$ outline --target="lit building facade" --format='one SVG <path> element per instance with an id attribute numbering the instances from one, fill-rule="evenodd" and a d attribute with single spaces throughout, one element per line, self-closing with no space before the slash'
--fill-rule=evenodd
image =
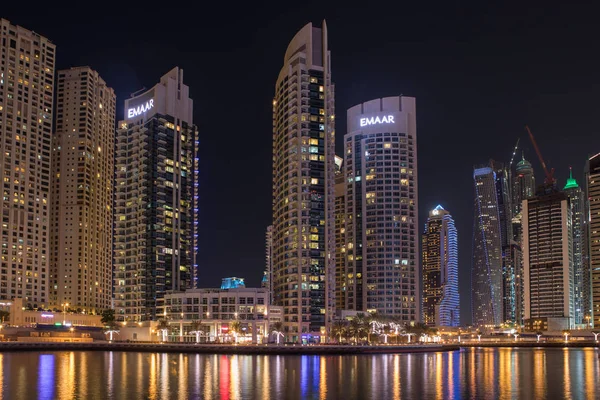
<path id="1" fill-rule="evenodd" d="M 125 101 L 125 120 L 120 122 L 116 140 L 115 238 L 114 255 L 114 298 L 117 321 L 138 321 L 153 320 L 163 312 L 163 300 L 165 292 L 190 288 L 194 280 L 192 268 L 195 258 L 192 234 L 197 215 L 192 205 L 194 156 L 197 152 L 197 129 L 193 124 L 193 104 L 189 96 L 189 87 L 183 83 L 183 71 L 176 67 L 161 78 L 160 82 L 151 89 Z"/>
<path id="2" fill-rule="evenodd" d="M 4 19 L 0 19 L 0 52 L 2 59 L 0 66 L 0 171 L 2 178 L 2 212 L 0 280 L 0 300 L 24 299 L 25 303 L 43 307 L 49 303 L 48 290 L 50 282 L 50 235 L 51 149 L 53 114 L 55 47 L 47 38 L 15 25 Z"/>
<path id="3" fill-rule="evenodd" d="M 551 191 L 547 193 L 542 193 L 523 202 L 523 252 L 524 274 L 524 303 L 525 307 L 524 322 L 526 326 L 535 327 L 534 319 L 549 318 L 557 322 L 553 326 L 560 326 L 564 329 L 574 328 L 574 281 L 572 251 L 572 221 L 571 208 L 566 194 L 562 192 Z"/>
<path id="4" fill-rule="evenodd" d="M 513 207 L 513 214 L 516 215 L 520 213 L 522 208 L 522 201 L 534 196 L 536 190 L 534 172 L 531 163 L 525 159 L 523 154 L 522 160 L 521 160 L 516 164 L 514 182 L 512 183 L 513 187 L 512 195 L 513 199 L 512 203 Z"/>
<path id="5" fill-rule="evenodd" d="M 346 216 L 345 185 L 344 174 L 342 170 L 343 161 L 336 156 L 339 166 L 336 170 L 335 179 L 335 250 L 336 254 L 335 261 L 336 265 L 335 276 L 335 306 L 336 310 L 342 310 L 346 309 L 346 248 L 345 232 Z"/>
<path id="6" fill-rule="evenodd" d="M 272 276 L 273 270 L 273 243 L 272 232 L 273 226 L 269 225 L 266 230 L 265 235 L 265 268 L 261 282 L 261 287 L 268 289 L 270 297 L 269 298 L 270 303 L 274 302 L 273 301 L 273 293 L 272 284 L 273 280 Z"/>
<path id="7" fill-rule="evenodd" d="M 439 204 L 435 209 L 429 212 L 429 217 L 425 226 L 425 231 L 422 237 L 422 266 L 423 288 L 423 322 L 429 326 L 448 326 L 455 327 L 460 326 L 460 312 L 458 282 L 458 251 L 457 232 L 452 215 L 447 211 Z"/>
<path id="8" fill-rule="evenodd" d="M 283 318 L 282 307 L 273 306 L 268 302 L 269 294 L 265 288 L 233 288 L 231 289 L 194 289 L 183 292 L 166 293 L 165 298 L 165 307 L 161 317 L 165 319 L 169 325 L 170 334 L 166 340 L 173 342 L 196 342 L 196 336 L 192 333 L 194 320 L 200 324 L 199 330 L 203 332 L 201 336 L 203 342 L 267 343 L 276 341 L 271 328 L 274 323 L 281 322 Z M 233 321 L 240 322 L 240 331 L 234 336 L 230 328 Z"/>
<path id="9" fill-rule="evenodd" d="M 245 283 L 244 278 L 232 277 L 227 277 L 222 279 L 221 289 L 230 289 L 243 288 L 245 287 Z"/>
<path id="10" fill-rule="evenodd" d="M 492 167 L 486 166 L 475 168 L 473 176 L 475 188 L 472 266 L 471 276 L 473 324 L 477 326 L 497 326 L 503 322 L 503 291 L 504 283 L 502 271 L 502 249 L 501 226 L 498 201 L 496 190 L 496 175 Z"/>
<path id="11" fill-rule="evenodd" d="M 516 244 L 513 239 L 513 209 L 512 205 L 510 175 L 508 170 L 504 164 L 491 160 L 490 165 L 493 169 L 495 174 L 496 192 L 500 225 L 501 251 L 502 267 L 502 321 L 506 323 L 514 323 L 517 319 L 517 278 L 519 265 L 515 264 L 517 260 L 514 253 Z"/>
<path id="12" fill-rule="evenodd" d="M 417 149 L 416 114 L 415 98 L 399 96 L 372 100 L 350 108 L 347 113 L 348 132 L 344 138 L 344 162 L 346 206 L 345 236 L 346 310 L 372 311 L 407 322 L 421 320 L 421 299 L 419 257 Z"/>
<path id="13" fill-rule="evenodd" d="M 587 287 L 591 291 L 592 323 L 595 328 L 600 327 L 600 152 L 596 155 L 589 157 L 586 167 L 586 182 L 587 188 L 589 220 L 588 231 L 589 236 L 588 247 L 590 278 L 591 282 Z"/>
<path id="14" fill-rule="evenodd" d="M 56 115 L 56 129 L 53 138 L 52 155 L 52 201 L 51 264 L 50 301 L 55 307 L 68 302 L 70 308 L 97 313 L 112 308 L 113 210 L 115 124 L 115 93 L 95 71 L 87 66 L 58 71 Z"/>
<path id="15" fill-rule="evenodd" d="M 325 340 L 328 325 L 334 315 L 335 296 L 334 175 L 334 149 L 335 143 L 334 120 L 334 87 L 331 81 L 330 54 L 328 47 L 326 23 L 320 28 L 308 24 L 297 33 L 288 46 L 284 59 L 284 63 L 276 83 L 273 105 L 273 281 L 274 303 L 283 307 L 286 339 L 293 342 Z"/>
<path id="16" fill-rule="evenodd" d="M 570 171 L 570 176 L 566 184 L 563 189 L 569 200 L 569 205 L 571 209 L 572 221 L 572 244 L 573 278 L 574 320 L 575 325 L 586 323 L 585 317 L 587 308 L 587 314 L 589 317 L 589 308 L 584 305 L 585 290 L 584 279 L 586 271 L 589 275 L 589 269 L 585 268 L 584 259 L 585 242 L 587 239 L 585 222 L 586 214 L 584 204 L 584 195 L 576 180 L 572 177 L 572 171 Z M 585 281 L 589 284 L 589 278 Z"/>

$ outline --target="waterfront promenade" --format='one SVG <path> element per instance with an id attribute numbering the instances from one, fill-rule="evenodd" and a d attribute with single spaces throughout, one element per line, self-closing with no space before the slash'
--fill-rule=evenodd
<path id="1" fill-rule="evenodd" d="M 168 343 L 137 343 L 115 342 L 89 342 L 85 343 L 69 342 L 0 342 L 0 352 L 15 351 L 114 351 L 141 352 L 180 353 L 223 354 L 287 355 L 328 355 L 417 353 L 447 351 L 454 351 L 459 350 L 459 345 L 440 345 L 436 344 L 428 345 L 370 346 L 338 345 L 243 345 L 221 344 L 190 344 Z"/>

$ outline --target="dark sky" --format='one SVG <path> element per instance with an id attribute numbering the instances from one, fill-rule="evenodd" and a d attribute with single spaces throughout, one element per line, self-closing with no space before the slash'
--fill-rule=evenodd
<path id="1" fill-rule="evenodd" d="M 571 164 L 580 183 L 587 154 L 600 152 L 600 66 L 598 10 L 586 5 L 559 3 L 489 5 L 484 2 L 360 2 L 359 6 L 324 1 L 282 2 L 275 3 L 247 2 L 240 7 L 231 2 L 210 2 L 210 8 L 198 2 L 188 8 L 171 3 L 163 8 L 135 3 L 106 9 L 102 3 L 91 13 L 76 8 L 22 7 L 18 10 L 3 5 L 0 16 L 50 38 L 57 46 L 57 69 L 86 64 L 97 70 L 118 95 L 118 119 L 122 117 L 123 100 L 133 92 L 153 85 L 174 66 L 181 66 L 195 104 L 194 116 L 201 138 L 200 262 L 202 287 L 218 287 L 222 276 L 245 276 L 248 287 L 259 285 L 264 265 L 264 231 L 271 218 L 271 179 L 272 101 L 274 86 L 288 42 L 306 23 L 327 20 L 336 96 L 338 150 L 345 132 L 345 111 L 353 105 L 376 98 L 401 94 L 417 97 L 417 114 L 420 223 L 422 229 L 428 211 L 440 203 L 454 215 L 459 235 L 461 303 L 464 322 L 470 322 L 470 279 L 472 227 L 472 167 L 493 158 L 507 162 L 518 136 L 540 182 L 544 177 L 523 127 L 529 124 L 546 159 L 563 186 Z"/>

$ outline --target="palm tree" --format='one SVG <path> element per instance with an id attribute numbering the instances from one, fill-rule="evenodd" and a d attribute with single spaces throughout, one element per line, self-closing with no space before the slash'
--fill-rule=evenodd
<path id="1" fill-rule="evenodd" d="M 165 319 L 160 319 L 158 322 L 157 331 L 158 331 L 162 333 L 162 342 L 168 341 L 167 340 L 167 336 L 169 329 L 169 324 L 167 320 Z"/>
<path id="2" fill-rule="evenodd" d="M 356 343 L 363 337 L 367 336 L 369 331 L 369 323 L 367 319 L 363 314 L 357 314 L 350 322 L 349 328 L 351 332 L 355 339 Z"/>
<path id="3" fill-rule="evenodd" d="M 271 332 L 275 334 L 277 339 L 276 338 L 278 346 L 280 342 L 279 340 L 280 336 L 283 337 L 284 335 L 283 330 L 283 326 L 282 322 L 279 321 L 274 323 L 271 326 Z"/>
<path id="4" fill-rule="evenodd" d="M 188 333 L 195 334 L 196 338 L 196 343 L 200 343 L 199 342 L 200 335 L 204 335 L 204 331 L 201 329 L 202 325 L 202 321 L 200 320 L 192 320 L 191 324 L 191 328 L 192 330 Z"/>
<path id="5" fill-rule="evenodd" d="M 345 321 L 337 320 L 333 322 L 331 329 L 331 336 L 338 337 L 338 343 L 340 343 L 345 327 L 346 329 L 346 325 Z"/>
<path id="6" fill-rule="evenodd" d="M 237 336 L 241 331 L 241 323 L 238 321 L 240 320 L 235 320 L 229 323 L 229 331 L 233 333 L 235 342 L 237 345 Z"/>

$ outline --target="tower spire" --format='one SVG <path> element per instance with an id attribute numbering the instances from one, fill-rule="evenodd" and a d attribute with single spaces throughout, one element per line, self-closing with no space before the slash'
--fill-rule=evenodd
<path id="1" fill-rule="evenodd" d="M 579 186 L 577 182 L 573 177 L 572 172 L 572 168 L 570 165 L 569 170 L 569 177 L 567 180 L 567 182 L 563 189 L 564 190 L 570 189 L 573 188 L 578 188 Z"/>

